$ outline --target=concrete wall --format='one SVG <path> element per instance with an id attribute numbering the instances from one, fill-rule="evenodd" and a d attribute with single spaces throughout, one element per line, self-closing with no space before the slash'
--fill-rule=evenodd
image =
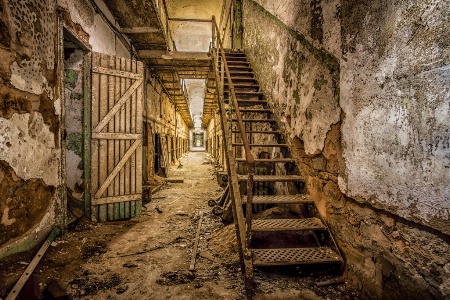
<path id="1" fill-rule="evenodd" d="M 244 2 L 244 47 L 264 91 L 286 133 L 288 143 L 303 175 L 307 176 L 306 189 L 316 200 L 321 213 L 327 219 L 347 261 L 345 277 L 371 299 L 442 299 L 450 296 L 450 236 L 449 207 L 450 203 L 449 140 L 450 118 L 448 28 L 449 1 L 399 1 L 394 4 L 388 1 L 330 1 L 322 0 L 284 1 L 248 0 Z"/>
<path id="2" fill-rule="evenodd" d="M 63 225 L 66 207 L 63 201 L 63 163 L 61 141 L 63 126 L 62 111 L 65 102 L 62 95 L 60 83 L 63 67 L 59 52 L 60 40 L 59 34 L 58 13 L 61 18 L 94 51 L 126 56 L 130 56 L 125 46 L 116 40 L 113 32 L 88 3 L 82 0 L 75 1 L 29 0 L 23 1 L 1 0 L 0 5 L 0 167 L 0 233 L 0 257 L 12 253 L 29 249 L 44 238 L 53 225 Z M 99 6 L 103 4 L 98 0 Z"/>
<path id="3" fill-rule="evenodd" d="M 222 129 L 221 120 L 219 114 L 214 114 L 213 117 L 209 123 L 206 132 L 208 143 L 208 147 L 207 151 L 215 161 L 216 163 L 220 165 L 221 169 L 226 170 L 225 150 L 223 140 L 223 133 Z"/>
<path id="4" fill-rule="evenodd" d="M 147 156 L 149 159 L 147 169 L 147 178 L 151 179 L 157 172 L 155 168 L 153 158 L 155 154 L 155 146 L 154 135 L 158 133 L 162 142 L 169 141 L 167 149 L 169 153 L 169 163 L 176 163 L 179 158 L 189 150 L 188 140 L 189 142 L 189 129 L 178 112 L 175 113 L 174 106 L 170 103 L 169 98 L 162 88 L 161 81 L 155 74 L 149 74 L 147 84 L 147 106 L 144 117 L 148 129 L 148 139 Z M 177 145 L 179 149 L 172 155 L 171 151 L 176 151 L 171 141 L 175 140 L 175 136 L 178 140 Z M 176 126 L 176 135 L 175 132 L 175 124 Z"/>

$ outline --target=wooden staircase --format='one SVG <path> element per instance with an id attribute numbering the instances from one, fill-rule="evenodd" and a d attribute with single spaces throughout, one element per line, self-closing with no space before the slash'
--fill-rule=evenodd
<path id="1" fill-rule="evenodd" d="M 223 100 L 228 105 L 229 116 L 231 140 L 235 158 L 237 172 L 236 176 L 239 183 L 242 203 L 245 207 L 246 230 L 248 247 L 251 251 L 252 265 L 256 267 L 263 266 L 306 265 L 315 266 L 329 264 L 343 268 L 343 259 L 325 221 L 320 215 L 315 203 L 303 194 L 304 179 L 299 173 L 294 161 L 289 154 L 289 147 L 284 141 L 278 125 L 260 87 L 251 67 L 244 53 L 239 51 L 225 50 L 226 64 L 228 68 L 245 131 L 251 151 L 255 159 L 255 174 L 248 174 L 246 167 L 247 160 L 245 154 L 242 132 L 237 125 L 236 109 L 233 109 L 232 94 L 230 90 L 230 84 L 225 78 L 223 89 Z M 260 211 L 261 206 L 265 209 L 277 207 L 277 206 L 288 207 L 291 214 L 279 216 L 264 213 Z M 219 66 L 224 61 L 220 60 Z"/>

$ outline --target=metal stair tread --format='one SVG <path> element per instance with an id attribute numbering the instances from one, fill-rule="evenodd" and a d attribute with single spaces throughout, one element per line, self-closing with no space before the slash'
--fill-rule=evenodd
<path id="1" fill-rule="evenodd" d="M 342 263 L 343 261 L 339 254 L 338 254 L 328 247 L 318 247 L 316 248 L 286 248 L 264 249 L 252 249 L 253 263 L 254 266 L 266 266 L 289 265 L 314 264 L 331 263 Z"/>
<path id="2" fill-rule="evenodd" d="M 257 82 L 256 78 L 252 77 L 238 76 L 234 75 L 236 76 L 231 76 L 231 78 L 232 82 L 237 81 L 250 81 Z"/>
<path id="3" fill-rule="evenodd" d="M 255 159 L 255 162 L 258 163 L 258 162 L 263 163 L 283 162 L 285 163 L 288 162 L 294 162 L 294 159 L 290 158 L 273 158 L 269 159 Z M 244 158 L 237 158 L 236 161 L 239 162 L 244 162 L 247 160 Z"/>
<path id="4" fill-rule="evenodd" d="M 262 105 L 267 104 L 267 101 L 264 99 L 244 99 L 240 98 L 242 99 L 237 99 L 237 102 L 240 103 L 246 103 L 256 105 Z M 228 99 L 223 99 L 226 100 Z"/>
<path id="5" fill-rule="evenodd" d="M 276 122 L 276 120 L 274 119 L 242 119 L 243 122 Z M 237 119 L 233 118 L 232 121 L 237 121 Z"/>
<path id="6" fill-rule="evenodd" d="M 304 177 L 303 177 L 299 175 L 254 175 L 253 179 L 255 183 L 256 182 L 281 182 L 304 181 Z M 248 175 L 237 175 L 239 181 L 247 181 L 248 179 Z"/>
<path id="7" fill-rule="evenodd" d="M 273 144 L 249 144 L 250 147 L 288 147 L 288 145 L 287 144 L 275 143 Z M 232 143 L 232 146 L 244 146 L 244 144 L 242 143 Z"/>
<path id="8" fill-rule="evenodd" d="M 250 66 L 250 63 L 247 61 L 241 60 L 237 60 L 227 59 L 227 64 L 230 66 L 241 65 L 241 64 L 243 65 Z"/>
<path id="9" fill-rule="evenodd" d="M 262 108 L 256 109 L 258 108 L 247 108 L 243 109 L 240 109 L 240 111 L 246 113 L 246 112 L 263 113 L 272 113 L 272 110 L 268 108 Z"/>
<path id="10" fill-rule="evenodd" d="M 235 89 L 235 94 L 247 96 L 260 96 L 264 95 L 264 93 L 259 91 L 236 91 Z M 228 90 L 223 92 L 227 94 L 231 92 Z"/>
<path id="11" fill-rule="evenodd" d="M 259 130 L 246 130 L 246 133 L 250 133 L 265 134 L 279 134 L 280 132 L 279 130 L 267 131 L 266 129 L 265 131 Z M 232 133 L 240 133 L 240 131 L 238 130 L 232 130 Z"/>
<path id="12" fill-rule="evenodd" d="M 262 231 L 266 232 L 273 231 L 298 231 L 321 230 L 326 230 L 327 228 L 322 222 L 319 218 L 301 218 L 297 219 L 252 219 L 252 231 Z"/>
<path id="13" fill-rule="evenodd" d="M 253 204 L 310 204 L 314 203 L 314 201 L 307 198 L 303 195 L 266 195 L 260 196 L 254 195 L 252 201 Z M 247 201 L 247 197 L 242 195 L 242 198 L 244 205 Z"/>

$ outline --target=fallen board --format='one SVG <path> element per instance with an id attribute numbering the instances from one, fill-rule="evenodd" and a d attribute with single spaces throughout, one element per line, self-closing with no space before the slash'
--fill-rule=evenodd
<path id="1" fill-rule="evenodd" d="M 195 264 L 197 253 L 198 246 L 200 233 L 201 231 L 201 227 L 203 216 L 203 212 L 201 212 L 200 215 L 196 236 L 195 240 L 194 247 L 192 254 L 192 257 L 189 269 L 191 271 L 195 269 Z"/>
<path id="2" fill-rule="evenodd" d="M 184 178 L 182 177 L 168 177 L 167 180 L 170 183 L 184 183 Z"/>
<path id="3" fill-rule="evenodd" d="M 27 267 L 18 281 L 10 292 L 5 300 L 13 300 L 17 298 L 21 290 L 36 267 L 54 239 L 59 233 L 59 228 L 54 228 L 36 255 L 31 262 Z"/>

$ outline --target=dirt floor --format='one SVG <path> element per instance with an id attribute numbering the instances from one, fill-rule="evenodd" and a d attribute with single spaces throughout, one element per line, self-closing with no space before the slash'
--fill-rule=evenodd
<path id="1" fill-rule="evenodd" d="M 217 184 L 214 166 L 206 152 L 191 152 L 181 160 L 179 165 L 170 170 L 169 176 L 185 178 L 183 183 L 168 183 L 152 195 L 152 201 L 145 205 L 142 215 L 131 220 L 93 224 L 84 218 L 72 229 L 54 241 L 34 272 L 33 277 L 41 294 L 51 281 L 56 281 L 72 299 L 245 299 L 233 223 L 225 226 L 220 217 L 212 214 L 208 201 L 217 198 L 224 190 Z M 309 300 L 332 299 L 362 299 L 346 284 L 317 288 L 316 283 L 338 277 L 329 272 L 313 273 L 303 268 L 255 269 L 256 290 L 254 299 L 305 299 Z M 37 251 L 17 254 L 0 260 L 0 299 L 5 299 L 8 293 Z M 195 271 L 189 271 L 196 232 L 201 213 L 203 215 Z M 41 295 L 42 299 L 52 299 Z"/>

